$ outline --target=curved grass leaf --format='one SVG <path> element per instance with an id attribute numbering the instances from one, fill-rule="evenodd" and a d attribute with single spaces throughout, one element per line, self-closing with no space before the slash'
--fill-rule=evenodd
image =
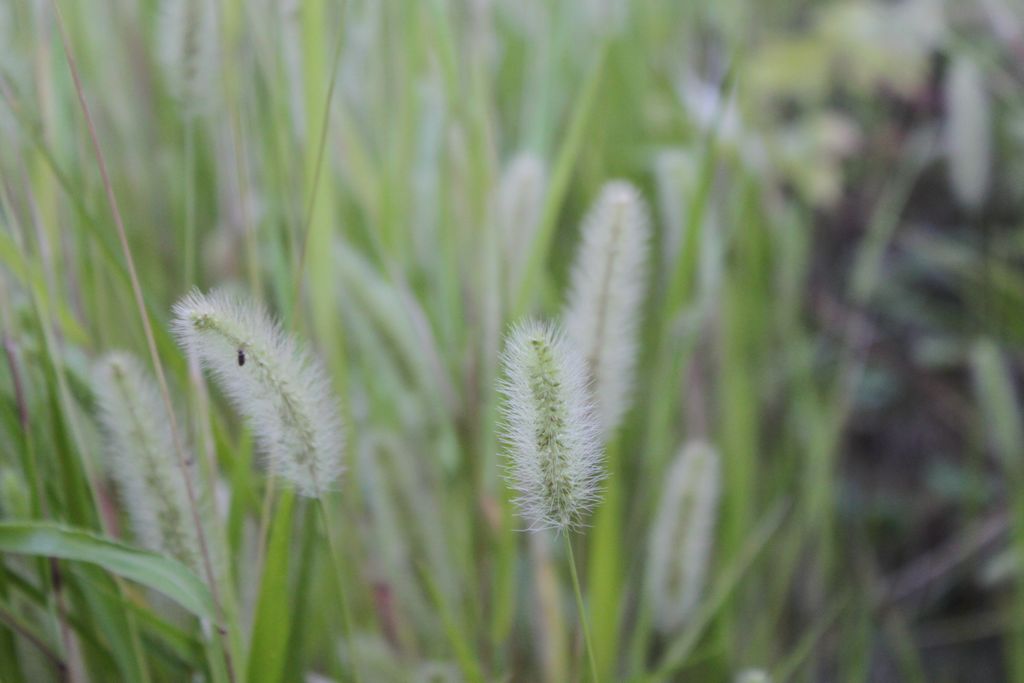
<path id="1" fill-rule="evenodd" d="M 81 529 L 48 522 L 0 522 L 0 552 L 65 559 L 95 564 L 113 573 L 153 589 L 167 596 L 195 615 L 215 621 L 214 603 L 208 589 L 190 570 L 176 561 L 128 546 L 103 536 Z"/>

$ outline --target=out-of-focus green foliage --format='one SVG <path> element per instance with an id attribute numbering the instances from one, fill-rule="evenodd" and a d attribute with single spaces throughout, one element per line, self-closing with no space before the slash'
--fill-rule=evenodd
<path id="1" fill-rule="evenodd" d="M 571 538 L 600 681 L 730 681 L 762 673 L 774 681 L 1024 681 L 1020 379 L 1024 326 L 1024 9 L 1011 0 L 573 0 L 8 0 L 0 3 L 0 337 L 0 681 L 581 681 L 589 674 L 563 537 L 525 533 L 501 474 L 506 455 L 499 437 L 502 338 L 524 316 L 556 320 L 564 309 L 583 218 L 609 180 L 628 179 L 644 197 L 653 234 L 640 307 L 635 389 L 620 426 L 607 436 L 602 503 Z M 345 472 L 335 491 L 308 501 L 267 476 L 252 435 L 227 400 L 183 354 L 170 333 L 171 305 L 193 287 L 238 289 L 261 301 L 323 360 L 346 423 Z M 122 348 L 153 365 L 139 303 L 152 325 L 153 347 L 200 492 L 196 512 L 208 525 L 216 582 L 138 549 L 99 426 L 92 366 L 103 353 Z M 660 548 L 653 521 L 673 494 L 669 469 L 683 446 L 711 443 L 721 468 L 711 524 L 662 524 L 677 537 L 708 526 L 706 570 L 683 572 L 685 539 Z M 660 621 L 650 562 L 667 585 L 684 575 L 703 577 L 691 613 Z M 104 181 L 68 61 L 73 59 L 110 180 Z M 134 287 L 107 190 L 121 214 L 139 288 Z"/>

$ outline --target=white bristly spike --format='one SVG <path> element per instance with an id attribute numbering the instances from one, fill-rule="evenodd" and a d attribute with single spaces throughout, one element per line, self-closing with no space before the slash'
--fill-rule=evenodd
<path id="1" fill-rule="evenodd" d="M 670 467 L 649 540 L 647 592 L 657 627 L 664 632 L 676 631 L 690 616 L 700 597 L 709 561 L 718 509 L 720 489 L 720 462 L 716 451 L 707 442 L 695 441 L 686 445 Z"/>
<path id="2" fill-rule="evenodd" d="M 503 406 L 503 438 L 508 448 L 507 481 L 520 494 L 515 502 L 532 530 L 551 528 L 563 531 L 580 526 L 584 516 L 599 500 L 603 455 L 598 433 L 598 425 L 587 392 L 585 368 L 580 357 L 555 327 L 531 321 L 513 328 L 507 339 L 503 356 L 505 376 L 499 387 L 505 398 Z"/>
<path id="3" fill-rule="evenodd" d="M 130 517 L 135 535 L 145 547 L 171 556 L 197 571 L 201 568 L 199 546 L 185 482 L 177 461 L 170 420 L 155 384 L 135 358 L 128 353 L 114 352 L 105 356 L 94 368 L 95 390 L 99 414 L 106 436 L 110 471 L 117 483 L 121 498 Z"/>
<path id="4" fill-rule="evenodd" d="M 326 370 L 316 358 L 281 328 L 257 302 L 218 289 L 206 295 L 195 289 L 175 304 L 173 329 L 182 347 L 197 356 L 241 414 L 246 418 L 266 459 L 269 472 L 292 482 L 304 496 L 317 496 L 331 488 L 342 472 L 342 426 L 338 402 L 331 388 Z"/>
<path id="5" fill-rule="evenodd" d="M 581 242 L 573 267 L 570 293 L 564 319 L 571 345 L 582 353 L 592 382 L 591 387 L 603 435 L 607 437 L 618 425 L 630 404 L 637 352 L 637 338 L 642 302 L 648 278 L 647 256 L 650 230 L 647 211 L 640 193 L 626 181 L 612 181 L 605 186 L 597 202 L 584 221 Z"/>
<path id="6" fill-rule="evenodd" d="M 991 113 L 982 70 L 973 58 L 963 55 L 955 57 L 950 65 L 945 84 L 945 102 L 947 111 L 946 140 L 950 181 L 957 200 L 967 209 L 978 210 L 984 202 L 989 190 L 991 171 Z"/>
<path id="7" fill-rule="evenodd" d="M 216 76 L 219 70 L 219 40 L 217 20 L 217 3 L 206 0 L 164 0 L 161 4 L 157 29 L 158 53 L 168 87 L 171 93 L 179 102 L 186 113 L 190 115 L 206 111 L 215 95 Z"/>
<path id="8" fill-rule="evenodd" d="M 506 284 L 510 292 L 516 292 L 523 274 L 522 270 L 539 226 L 547 188 L 547 172 L 543 159 L 534 153 L 522 152 L 509 161 L 501 176 L 494 205 L 495 218 L 503 245 L 506 268 Z"/>
<path id="9" fill-rule="evenodd" d="M 736 683 L 771 683 L 772 679 L 768 673 L 759 669 L 746 669 L 738 674 L 735 680 Z"/>

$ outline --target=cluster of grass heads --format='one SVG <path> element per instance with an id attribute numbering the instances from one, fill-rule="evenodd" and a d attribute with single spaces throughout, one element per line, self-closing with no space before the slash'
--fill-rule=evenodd
<path id="1" fill-rule="evenodd" d="M 970 473 L 990 468 L 1011 485 L 981 503 L 958 503 L 953 567 L 974 566 L 973 531 L 992 517 L 1024 548 L 1024 429 L 1012 367 L 1024 339 L 1020 225 L 1024 165 L 995 155 L 997 135 L 1020 156 L 1024 134 L 1019 11 L 1000 1 L 787 3 L 594 0 L 216 0 L 16 0 L 0 4 L 0 319 L 6 371 L 0 374 L 0 682 L 31 681 L 661 681 L 870 680 L 881 668 L 918 682 L 930 674 L 903 591 L 874 553 L 874 513 L 856 514 L 858 489 L 844 485 L 840 465 L 859 407 L 884 401 L 888 378 L 868 351 L 890 319 L 922 329 L 912 354 L 919 366 L 966 375 Z M 1024 681 L 1024 592 L 1011 584 L 995 623 L 1008 670 Z M 859 228 L 837 260 L 818 234 L 846 202 Z M 908 212 L 917 188 L 950 187 L 950 218 Z M 923 98 L 944 108 L 895 125 L 885 107 L 912 109 Z M 935 230 L 945 220 L 967 233 Z"/>

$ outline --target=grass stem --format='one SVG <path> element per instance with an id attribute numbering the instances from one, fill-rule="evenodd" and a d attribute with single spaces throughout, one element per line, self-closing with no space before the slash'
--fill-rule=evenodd
<path id="1" fill-rule="evenodd" d="M 323 500 L 319 496 L 315 499 L 328 542 L 331 565 L 331 573 L 334 579 L 342 614 L 344 637 L 352 673 L 352 678 L 355 683 L 360 683 L 361 679 L 356 656 L 356 651 L 353 645 L 354 631 L 353 622 L 341 575 L 339 555 L 336 550 L 332 526 Z"/>
<path id="2" fill-rule="evenodd" d="M 126 263 L 135 300 L 143 327 L 150 355 L 164 402 L 167 408 L 179 464 L 186 487 L 194 523 L 196 528 L 204 569 L 216 608 L 218 622 L 214 628 L 223 638 L 223 654 L 230 681 L 235 682 L 231 651 L 224 622 L 223 605 L 203 527 L 199 514 L 196 494 L 188 469 L 162 364 L 157 351 L 153 330 L 146 307 L 119 206 L 115 196 L 94 123 L 83 90 L 76 62 L 72 54 L 70 42 L 58 2 L 53 0 L 52 6 L 67 62 L 77 96 L 88 130 L 93 149 Z"/>
<path id="3" fill-rule="evenodd" d="M 581 626 L 583 633 L 591 674 L 592 683 L 598 683 L 598 671 L 592 645 L 588 621 L 581 591 L 571 538 L 566 532 L 564 535 L 576 602 Z"/>

